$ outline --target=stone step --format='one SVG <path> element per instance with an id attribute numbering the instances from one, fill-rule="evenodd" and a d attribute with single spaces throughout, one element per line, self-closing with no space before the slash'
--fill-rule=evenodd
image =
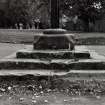
<path id="1" fill-rule="evenodd" d="M 68 72 L 54 72 L 54 70 L 26 70 L 28 69 L 24 70 L 20 69 L 22 70 L 9 70 L 3 69 L 5 70 L 0 70 L 0 76 L 4 76 L 8 75 L 7 76 L 12 75 L 16 76 L 14 75 L 19 76 L 29 75 L 38 76 L 54 76 L 54 75 L 58 76 L 62 76 L 66 74 Z"/>
<path id="2" fill-rule="evenodd" d="M 38 70 L 36 69 L 44 70 L 42 69 L 48 70 L 63 71 L 68 71 L 73 69 L 78 70 L 103 70 L 105 69 L 105 60 L 91 60 L 93 59 L 81 60 L 77 61 L 64 59 L 62 60 L 63 59 L 51 60 L 35 59 L 3 59 L 1 60 L 0 61 L 0 67 L 1 71 L 3 69 L 11 70 L 9 69 L 22 69 L 24 70 L 29 69 Z"/>
<path id="3" fill-rule="evenodd" d="M 74 80 L 85 79 L 105 79 L 105 70 L 84 70 L 86 71 L 82 70 L 71 70 L 67 72 L 62 71 L 56 72 L 53 70 L 21 70 L 23 69 L 19 70 L 8 70 L 4 69 L 6 70 L 0 70 L 0 77 L 5 76 L 5 77 L 10 76 L 20 76 L 18 77 L 23 76 L 28 76 L 28 75 L 36 77 L 41 78 L 43 77 L 44 79 L 48 77 L 50 77 L 54 79 L 55 78 L 62 78 L 70 80 Z"/>
<path id="4" fill-rule="evenodd" d="M 42 58 L 49 59 L 76 59 L 74 58 L 83 59 L 89 59 L 90 57 L 90 53 L 87 51 L 77 51 L 63 50 L 52 50 L 54 51 L 50 50 L 37 50 L 23 49 L 25 50 L 21 50 L 16 53 L 16 57 L 19 58 L 25 58 L 30 59 L 28 58 L 33 59 L 38 59 Z"/>

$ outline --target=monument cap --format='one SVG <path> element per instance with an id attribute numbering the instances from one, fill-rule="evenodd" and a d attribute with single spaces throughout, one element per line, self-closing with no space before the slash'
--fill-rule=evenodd
<path id="1" fill-rule="evenodd" d="M 68 32 L 64 29 L 45 29 L 43 32 L 43 34 L 66 34 Z"/>

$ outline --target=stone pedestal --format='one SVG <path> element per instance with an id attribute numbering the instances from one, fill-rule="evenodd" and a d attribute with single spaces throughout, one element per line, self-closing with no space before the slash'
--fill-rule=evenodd
<path id="1" fill-rule="evenodd" d="M 66 30 L 58 29 L 48 29 L 46 30 L 41 34 L 37 36 L 35 36 L 35 40 L 33 45 L 34 47 L 34 51 L 35 49 L 39 50 L 43 49 L 44 50 L 48 50 L 48 49 L 52 50 L 57 49 L 55 50 L 63 49 L 74 50 L 75 44 L 75 38 L 74 34 L 67 34 Z"/>

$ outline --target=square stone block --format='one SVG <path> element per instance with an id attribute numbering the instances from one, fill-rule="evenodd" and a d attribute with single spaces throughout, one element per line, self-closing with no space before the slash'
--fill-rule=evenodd
<path id="1" fill-rule="evenodd" d="M 33 42 L 34 49 L 41 50 L 42 49 L 46 50 L 47 49 L 57 49 L 55 50 L 60 49 L 68 49 L 73 50 L 74 48 L 75 41 L 74 36 L 73 34 L 43 34 L 41 35 L 33 37 L 35 38 L 34 44 Z"/>

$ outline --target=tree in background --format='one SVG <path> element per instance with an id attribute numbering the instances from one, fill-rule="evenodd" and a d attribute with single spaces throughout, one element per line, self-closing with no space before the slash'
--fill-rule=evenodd
<path id="1" fill-rule="evenodd" d="M 41 24 L 40 28 L 45 28 L 49 27 L 50 23 L 50 15 L 49 17 L 50 13 L 50 8 L 49 10 L 50 7 L 49 0 L 29 0 L 28 7 L 28 18 L 31 23 L 35 22 L 35 21 L 39 20 Z"/>
<path id="2" fill-rule="evenodd" d="M 8 0 L 7 7 L 7 9 L 5 11 L 5 16 L 8 22 L 7 21 L 8 27 L 14 28 L 16 23 L 19 25 L 20 22 L 24 24 L 26 23 L 28 19 L 27 18 L 28 15 L 27 10 L 28 6 L 28 2 L 27 1 L 29 0 Z"/>
<path id="3" fill-rule="evenodd" d="M 79 19 L 83 21 L 84 25 L 84 31 L 89 31 L 89 23 L 90 23 L 94 24 L 96 20 L 100 19 L 102 18 L 104 13 L 105 13 L 105 1 L 103 0 L 62 0 L 62 3 L 60 0 L 61 5 L 60 3 L 61 7 L 60 5 L 61 9 L 63 15 L 64 14 L 69 17 L 73 17 L 77 16 L 78 18 Z"/>
<path id="4" fill-rule="evenodd" d="M 5 11 L 5 15 L 7 22 L 8 23 L 6 23 L 8 27 L 11 27 L 11 25 L 13 29 L 15 26 L 15 24 L 19 25 L 19 23 L 22 23 L 25 29 L 27 26 L 28 23 L 31 28 L 32 26 L 33 25 L 35 20 L 38 19 L 43 23 L 47 24 L 49 19 L 49 8 L 48 10 L 49 6 L 48 8 L 49 5 L 48 0 L 8 0 L 7 5 L 7 7 Z"/>
<path id="5" fill-rule="evenodd" d="M 41 27 L 45 27 L 45 29 L 47 25 L 50 26 L 50 0 L 7 0 L 7 4 L 5 9 L 0 11 L 0 18 L 1 24 L 0 22 L 0 27 L 4 27 L 9 28 L 11 27 L 14 28 L 16 23 L 19 24 L 20 22 L 23 23 L 24 27 L 25 29 L 27 25 L 27 24 L 31 24 L 29 25 L 32 26 L 33 22 L 38 19 L 40 20 L 40 22 L 44 25 Z M 90 23 L 94 24 L 96 21 L 102 18 L 104 13 L 105 13 L 105 0 L 59 0 L 60 10 L 60 17 L 61 19 L 63 15 L 64 21 L 64 15 L 68 21 L 71 20 L 75 23 L 76 23 L 76 20 L 81 20 L 83 22 L 84 26 L 84 31 L 89 31 L 89 27 Z"/>

